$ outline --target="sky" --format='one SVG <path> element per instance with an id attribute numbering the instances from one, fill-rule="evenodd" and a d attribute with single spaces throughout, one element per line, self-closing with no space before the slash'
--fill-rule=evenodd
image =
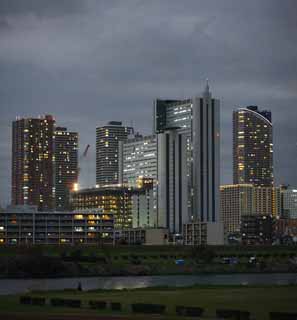
<path id="1" fill-rule="evenodd" d="M 221 100 L 221 183 L 232 183 L 232 110 L 249 105 L 255 105 L 272 111 L 274 130 L 274 171 L 276 184 L 283 183 L 297 186 L 297 35 L 297 0 L 207 0 L 150 0 L 117 0 L 0 0 L 0 205 L 6 205 L 10 199 L 11 154 L 11 123 L 17 116 L 28 117 L 51 114 L 56 118 L 57 124 L 80 133 L 80 154 L 87 144 L 91 145 L 90 152 L 81 164 L 81 186 L 95 185 L 95 134 L 96 126 L 104 125 L 107 121 L 118 120 L 134 125 L 139 132 L 147 134 L 152 132 L 152 111 L 154 98 L 186 98 L 201 94 L 208 77 L 213 96 Z"/>

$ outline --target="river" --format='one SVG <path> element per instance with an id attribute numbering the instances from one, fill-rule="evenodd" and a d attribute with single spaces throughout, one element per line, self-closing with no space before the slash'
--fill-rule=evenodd
<path id="1" fill-rule="evenodd" d="M 297 274 L 293 273 L 273 273 L 267 274 L 263 273 L 261 274 L 228 274 L 206 275 L 181 275 L 159 276 L 137 276 L 115 277 L 93 277 L 71 278 L 43 279 L 0 279 L 0 295 L 18 294 L 33 291 L 39 291 L 73 289 L 77 288 L 79 281 L 83 290 L 106 289 L 129 289 L 161 286 L 182 287 L 196 285 L 276 285 L 297 284 Z"/>

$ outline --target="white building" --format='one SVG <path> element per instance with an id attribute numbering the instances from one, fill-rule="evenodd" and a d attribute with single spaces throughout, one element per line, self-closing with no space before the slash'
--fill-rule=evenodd
<path id="1" fill-rule="evenodd" d="M 281 190 L 282 204 L 282 215 L 284 218 L 291 219 L 297 219 L 297 189 L 290 188 L 286 188 Z"/>
<path id="2" fill-rule="evenodd" d="M 207 83 L 203 96 L 185 100 L 156 100 L 154 108 L 155 131 L 157 135 L 158 145 L 158 170 L 157 174 L 158 184 L 158 226 L 167 228 L 174 233 L 182 233 L 183 224 L 192 222 L 199 223 L 221 223 L 219 215 L 219 208 L 220 148 L 220 117 L 219 100 L 213 99 Z"/>
<path id="3" fill-rule="evenodd" d="M 156 181 L 157 177 L 157 142 L 156 135 L 143 136 L 139 135 L 135 135 L 133 138 L 129 138 L 126 142 L 121 141 L 119 144 L 119 179 L 120 183 L 128 184 L 129 187 L 136 187 L 140 178 L 150 178 Z"/>
<path id="4" fill-rule="evenodd" d="M 127 141 L 121 142 L 119 144 L 119 182 L 133 188 L 142 188 L 145 192 L 138 195 L 132 195 L 132 210 L 133 228 L 139 228 L 156 227 L 157 225 L 156 184 L 157 186 L 157 140 L 156 135 L 142 136 L 137 133 L 134 137 L 129 137 Z"/>

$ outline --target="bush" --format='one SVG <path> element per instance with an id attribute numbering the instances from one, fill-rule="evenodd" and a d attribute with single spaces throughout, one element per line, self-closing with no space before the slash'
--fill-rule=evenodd
<path id="1" fill-rule="evenodd" d="M 209 247 L 205 246 L 201 245 L 203 246 L 197 246 L 192 248 L 191 257 L 196 263 L 208 263 L 212 262 L 215 257 L 215 253 L 213 249 Z"/>
<path id="2" fill-rule="evenodd" d="M 133 304 L 131 305 L 133 313 L 139 313 L 156 314 L 162 314 L 165 312 L 166 306 L 164 305 L 154 304 L 150 304 L 136 303 L 138 304 Z"/>
<path id="3" fill-rule="evenodd" d="M 249 320 L 250 318 L 250 313 L 246 311 L 235 310 L 225 309 L 217 309 L 216 312 L 216 316 L 219 318 L 228 319 L 245 320 Z"/>
<path id="4" fill-rule="evenodd" d="M 29 296 L 21 296 L 19 300 L 20 304 L 30 305 L 32 302 L 32 298 Z"/>
<path id="5" fill-rule="evenodd" d="M 199 307 L 193 307 L 177 306 L 176 309 L 176 314 L 181 316 L 185 316 L 198 317 L 203 315 L 204 309 Z"/>
<path id="6" fill-rule="evenodd" d="M 111 302 L 110 307 L 111 305 L 111 310 L 116 311 L 121 311 L 122 309 L 121 303 L 115 302 Z"/>
<path id="7" fill-rule="evenodd" d="M 70 299 L 52 298 L 51 301 L 50 300 L 52 306 L 58 307 L 62 307 L 79 308 L 81 307 L 81 301 L 79 300 Z"/>
<path id="8" fill-rule="evenodd" d="M 107 304 L 106 303 L 105 301 L 98 301 L 90 300 L 89 303 L 90 308 L 95 309 L 105 309 Z"/>
<path id="9" fill-rule="evenodd" d="M 32 299 L 31 304 L 33 305 L 44 306 L 46 302 L 46 299 L 43 297 L 32 297 Z"/>
<path id="10" fill-rule="evenodd" d="M 270 317 L 270 320 L 296 320 L 297 318 L 297 313 L 291 313 L 275 312 L 271 312 L 269 313 Z"/>
<path id="11" fill-rule="evenodd" d="M 65 306 L 65 302 L 64 299 L 58 298 L 53 298 L 50 300 L 50 304 L 55 307 L 60 307 Z"/>
<path id="12" fill-rule="evenodd" d="M 67 307 L 76 308 L 80 308 L 81 306 L 81 301 L 76 299 L 66 299 L 68 300 L 64 300 L 65 304 Z"/>

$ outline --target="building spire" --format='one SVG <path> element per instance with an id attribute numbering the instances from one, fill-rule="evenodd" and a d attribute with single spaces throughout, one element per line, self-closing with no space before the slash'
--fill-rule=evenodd
<path id="1" fill-rule="evenodd" d="M 206 78 L 206 83 L 205 92 L 209 93 L 210 90 L 209 85 L 209 80 L 210 79 Z"/>
<path id="2" fill-rule="evenodd" d="M 207 77 L 206 82 L 206 86 L 205 87 L 204 94 L 202 95 L 206 96 L 210 96 L 211 92 L 210 94 L 209 80 Z"/>

